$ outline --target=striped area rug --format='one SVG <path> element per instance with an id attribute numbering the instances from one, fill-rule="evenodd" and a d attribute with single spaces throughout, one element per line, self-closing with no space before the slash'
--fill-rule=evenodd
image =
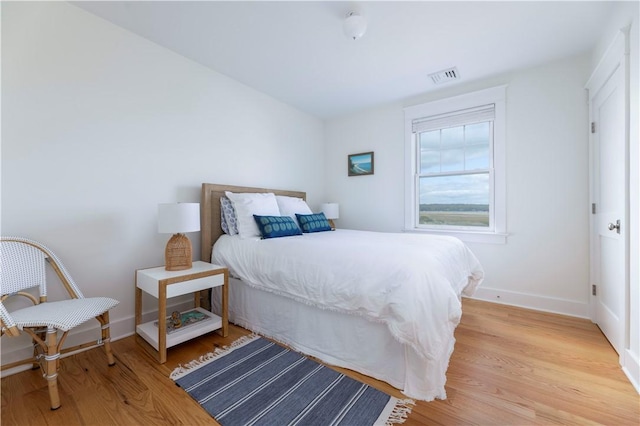
<path id="1" fill-rule="evenodd" d="M 207 355 L 184 366 L 178 367 L 170 377 L 223 426 L 250 425 L 345 425 L 354 426 L 399 424 L 403 422 L 411 411 L 414 400 L 400 400 L 337 372 L 304 356 L 253 334 L 240 339 L 227 348 Z"/>

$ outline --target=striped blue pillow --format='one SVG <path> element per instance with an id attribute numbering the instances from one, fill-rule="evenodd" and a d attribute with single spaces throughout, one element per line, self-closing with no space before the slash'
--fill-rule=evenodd
<path id="1" fill-rule="evenodd" d="M 307 233 L 327 231 L 331 231 L 331 227 L 328 222 L 323 212 L 319 212 L 321 213 L 306 215 L 300 214 L 296 214 L 299 223 L 303 233 Z"/>
<path id="2" fill-rule="evenodd" d="M 287 236 L 302 235 L 302 232 L 293 219 L 288 216 L 267 216 L 253 215 L 254 218 L 259 229 L 263 239 L 283 237 Z"/>

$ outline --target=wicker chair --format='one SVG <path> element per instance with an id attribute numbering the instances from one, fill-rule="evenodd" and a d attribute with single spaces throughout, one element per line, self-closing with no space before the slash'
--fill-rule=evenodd
<path id="1" fill-rule="evenodd" d="M 118 304 L 116 300 L 105 297 L 85 298 L 60 261 L 48 248 L 37 242 L 22 238 L 2 237 L 0 241 L 0 303 L 1 335 L 18 336 L 22 330 L 30 335 L 34 342 L 34 358 L 25 361 L 33 364 L 34 368 L 40 366 L 47 381 L 52 411 L 60 407 L 60 399 L 57 384 L 57 375 L 61 348 L 69 330 L 95 317 L 101 324 L 101 338 L 96 344 L 103 344 L 109 365 L 115 364 L 110 342 L 109 319 L 109 310 Z M 47 292 L 45 260 L 50 264 L 71 297 L 67 300 L 47 302 Z M 5 300 L 12 296 L 23 296 L 29 299 L 34 305 L 9 312 L 5 306 Z M 39 286 L 39 298 L 24 290 Z"/>

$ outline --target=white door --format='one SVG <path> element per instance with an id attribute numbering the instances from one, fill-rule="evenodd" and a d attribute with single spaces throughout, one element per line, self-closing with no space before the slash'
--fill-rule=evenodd
<path id="1" fill-rule="evenodd" d="M 596 286 L 595 307 L 595 321 L 618 353 L 622 355 L 625 345 L 626 315 L 626 243 L 625 239 L 627 221 L 625 216 L 627 187 L 625 113 L 626 108 L 624 68 L 621 63 L 592 99 L 591 103 L 593 154 L 593 173 L 592 190 L 595 210 L 592 233 L 594 278 Z"/>

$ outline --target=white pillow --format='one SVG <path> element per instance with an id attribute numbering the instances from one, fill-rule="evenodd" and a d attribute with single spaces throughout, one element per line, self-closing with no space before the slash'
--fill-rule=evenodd
<path id="1" fill-rule="evenodd" d="M 312 214 L 312 212 L 305 201 L 301 198 L 275 195 L 276 199 L 279 209 L 281 216 L 289 216 L 293 218 L 297 224 L 296 214 Z"/>
<path id="2" fill-rule="evenodd" d="M 253 215 L 280 216 L 280 213 L 274 193 L 233 193 L 226 190 L 225 194 L 231 201 L 236 213 L 238 234 L 242 238 L 259 237 L 261 234 L 253 216 Z"/>

